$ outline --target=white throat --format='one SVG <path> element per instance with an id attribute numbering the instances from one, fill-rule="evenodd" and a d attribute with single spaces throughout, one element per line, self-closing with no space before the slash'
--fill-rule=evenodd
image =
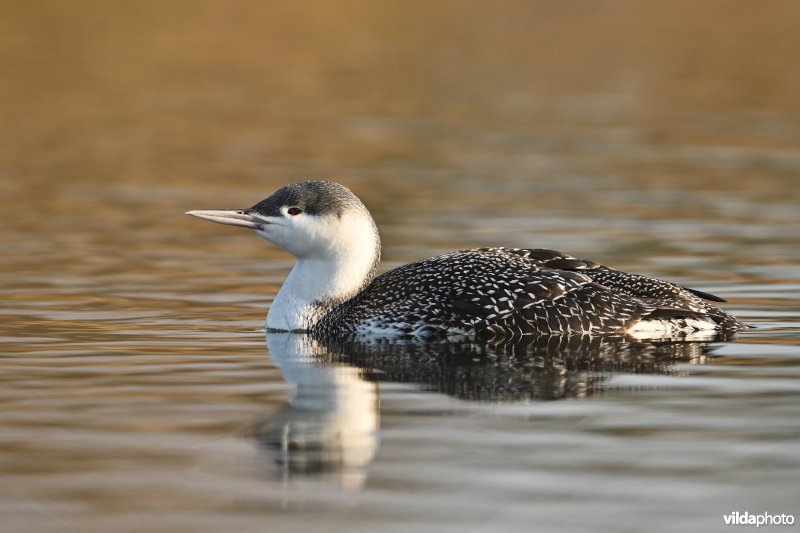
<path id="1" fill-rule="evenodd" d="M 375 225 L 370 215 L 365 210 L 345 213 L 340 217 L 331 216 L 317 219 L 312 238 L 315 244 L 297 256 L 297 261 L 272 304 L 267 318 L 266 327 L 273 330 L 298 331 L 310 329 L 330 310 L 355 296 L 371 280 L 380 257 L 380 242 Z"/>

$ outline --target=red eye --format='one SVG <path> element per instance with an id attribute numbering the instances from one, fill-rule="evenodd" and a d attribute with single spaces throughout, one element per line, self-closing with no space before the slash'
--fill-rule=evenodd
<path id="1" fill-rule="evenodd" d="M 290 207 L 287 211 L 288 214 L 294 216 L 295 216 L 303 212 L 302 209 L 301 209 L 297 207 Z"/>

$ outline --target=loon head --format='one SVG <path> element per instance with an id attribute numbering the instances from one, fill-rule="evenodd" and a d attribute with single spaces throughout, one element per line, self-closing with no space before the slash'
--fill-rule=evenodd
<path id="1" fill-rule="evenodd" d="M 245 227 L 252 229 L 260 236 L 299 259 L 326 259 L 346 254 L 350 255 L 360 248 L 372 251 L 379 243 L 377 231 L 373 220 L 363 203 L 347 188 L 339 183 L 328 181 L 305 181 L 284 186 L 268 197 L 249 208 L 216 210 L 192 210 L 186 214 L 223 224 Z"/>
<path id="2" fill-rule="evenodd" d="M 380 241 L 374 221 L 364 204 L 345 186 L 331 181 L 306 181 L 285 186 L 250 208 L 238 209 L 188 211 L 187 214 L 215 222 L 252 229 L 261 237 L 281 248 L 297 258 L 297 263 L 274 303 L 268 328 L 273 314 L 288 317 L 283 325 L 274 329 L 306 329 L 309 314 L 302 308 L 320 306 L 322 302 L 339 303 L 354 296 L 372 277 L 380 258 Z"/>

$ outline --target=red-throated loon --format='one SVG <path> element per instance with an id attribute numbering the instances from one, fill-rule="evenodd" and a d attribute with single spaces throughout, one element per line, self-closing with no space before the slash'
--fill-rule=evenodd
<path id="1" fill-rule="evenodd" d="M 646 336 L 669 336 L 689 332 L 737 331 L 747 326 L 710 302 L 725 301 L 715 296 L 650 277 L 620 271 L 548 249 L 483 248 L 459 251 L 401 266 L 376 277 L 375 272 L 380 259 L 380 241 L 377 228 L 367 208 L 348 188 L 331 181 L 306 181 L 285 186 L 249 209 L 197 210 L 186 213 L 215 222 L 248 228 L 294 256 L 297 261 L 270 308 L 266 324 L 268 330 L 339 334 L 405 335 L 428 338 L 462 336 L 501 338 L 523 335 L 547 335 L 642 334 Z"/>

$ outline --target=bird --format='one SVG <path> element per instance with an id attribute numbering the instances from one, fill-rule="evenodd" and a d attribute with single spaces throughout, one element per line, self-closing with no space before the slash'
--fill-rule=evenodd
<path id="1" fill-rule="evenodd" d="M 190 215 L 217 223 L 247 228 L 293 256 L 297 260 L 270 307 L 265 325 L 266 331 L 305 333 L 332 336 L 398 336 L 422 339 L 510 339 L 533 335 L 629 335 L 648 338 L 677 337 L 695 332 L 710 334 L 735 332 L 749 327 L 714 304 L 726 301 L 717 296 L 644 275 L 628 273 L 550 249 L 494 247 L 461 250 L 413 262 L 377 275 L 381 254 L 379 231 L 368 209 L 350 189 L 336 182 L 311 180 L 288 184 L 249 208 L 186 211 Z"/>

